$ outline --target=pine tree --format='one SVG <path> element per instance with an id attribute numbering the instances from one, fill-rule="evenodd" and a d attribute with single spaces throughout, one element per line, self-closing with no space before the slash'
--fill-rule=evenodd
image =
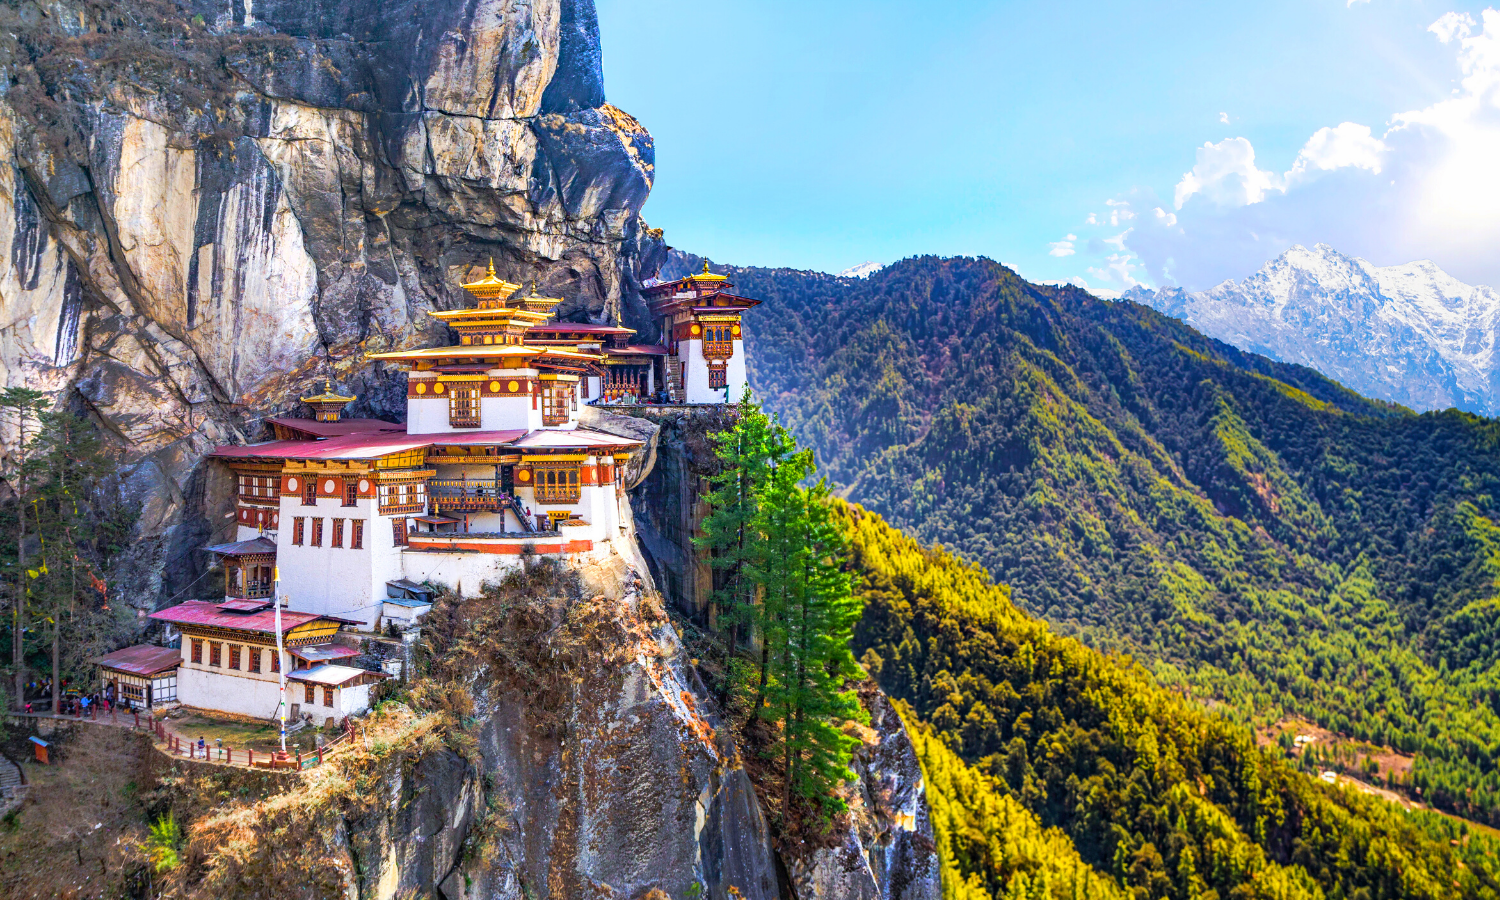
<path id="1" fill-rule="evenodd" d="M 95 429 L 86 421 L 65 411 L 51 411 L 40 414 L 38 434 L 32 443 L 26 464 L 34 495 L 26 510 L 41 546 L 36 568 L 26 573 L 31 582 L 31 605 L 51 626 L 52 709 L 59 709 L 62 674 L 85 668 L 88 659 L 107 649 L 102 643 L 109 637 L 108 608 L 101 571 L 103 561 L 122 547 L 127 524 L 116 520 L 121 507 L 108 494 L 109 481 L 117 466 L 106 453 Z"/>
<path id="2" fill-rule="evenodd" d="M 812 490 L 800 490 L 800 514 L 804 517 L 808 551 L 800 560 L 804 568 L 800 608 L 791 619 L 789 647 L 793 658 L 795 712 L 784 724 L 791 765 L 786 775 L 790 789 L 805 800 L 817 803 L 825 814 L 841 812 L 846 804 L 831 789 L 852 777 L 849 766 L 852 752 L 860 741 L 845 733 L 842 726 L 849 721 L 869 721 L 854 690 L 845 688 L 862 675 L 850 649 L 851 633 L 863 609 L 853 594 L 851 578 L 842 566 L 848 550 L 847 541 L 830 512 L 828 485 L 821 480 Z"/>
<path id="3" fill-rule="evenodd" d="M 747 677 L 738 653 L 744 630 L 753 623 L 756 586 L 750 575 L 761 547 L 752 530 L 758 512 L 758 495 L 769 474 L 773 433 L 771 421 L 754 401 L 747 385 L 739 404 L 735 426 L 710 436 L 722 468 L 710 478 L 711 491 L 707 498 L 710 510 L 703 523 L 704 537 L 694 540 L 710 552 L 710 565 L 719 573 L 713 598 L 715 612 L 713 626 L 724 635 L 723 675 L 719 690 L 721 703 L 726 709 Z"/>
<path id="4" fill-rule="evenodd" d="M 736 425 L 712 437 L 723 469 L 713 478 L 702 544 L 711 551 L 717 580 L 715 625 L 725 636 L 725 681 L 720 693 L 723 700 L 747 695 L 754 680 L 751 716 L 766 723 L 773 738 L 765 753 L 779 762 L 784 815 L 801 799 L 827 816 L 844 808 L 833 789 L 850 777 L 849 762 L 857 740 L 843 733 L 847 721 L 867 719 L 854 691 L 845 686 L 862 676 L 850 649 L 851 632 L 862 610 L 843 567 L 848 545 L 831 510 L 828 487 L 822 482 L 810 489 L 803 486 L 816 469 L 811 451 L 799 449 L 788 431 L 756 407 L 747 389 L 742 398 Z M 759 665 L 753 665 L 739 653 L 752 635 L 760 639 Z"/>
<path id="5" fill-rule="evenodd" d="M 33 420 L 50 405 L 44 393 L 33 389 L 12 387 L 0 390 L 0 407 L 14 417 L 17 427 L 18 457 L 14 482 L 12 486 L 17 504 L 16 531 L 16 579 L 12 603 L 12 669 L 15 703 L 18 709 L 24 707 L 26 676 L 24 634 L 26 629 L 29 582 L 26 555 L 27 506 L 30 500 L 28 485 L 28 450 Z"/>

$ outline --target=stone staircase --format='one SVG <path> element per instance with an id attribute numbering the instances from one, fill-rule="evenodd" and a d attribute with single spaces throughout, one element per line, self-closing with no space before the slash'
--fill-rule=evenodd
<path id="1" fill-rule="evenodd" d="M 28 790 L 19 767 L 7 757 L 0 755 L 0 818 L 19 808 L 24 801 Z"/>
<path id="2" fill-rule="evenodd" d="M 683 380 L 683 364 L 680 360 L 673 358 L 667 358 L 666 389 L 669 402 L 674 403 L 684 403 L 685 394 Z"/>

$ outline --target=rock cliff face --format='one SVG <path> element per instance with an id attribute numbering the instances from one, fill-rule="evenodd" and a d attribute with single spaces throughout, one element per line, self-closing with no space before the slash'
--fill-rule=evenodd
<path id="1" fill-rule="evenodd" d="M 193 549 L 213 535 L 204 508 L 222 488 L 199 464 L 207 447 L 258 434 L 261 416 L 293 410 L 301 391 L 326 375 L 361 397 L 354 414 L 399 415 L 400 386 L 393 374 L 364 364 L 364 353 L 443 338 L 428 310 L 460 304 L 454 285 L 492 256 L 501 274 L 568 298 L 564 316 L 645 323 L 636 289 L 665 251 L 637 216 L 654 177 L 652 138 L 632 117 L 604 102 L 596 17 L 590 0 L 149 0 L 23 2 L 0 10 L 0 263 L 0 376 L 6 385 L 37 386 L 92 417 L 126 455 L 131 493 L 142 507 L 138 547 L 123 578 L 131 600 L 146 607 L 186 586 L 201 572 Z"/>

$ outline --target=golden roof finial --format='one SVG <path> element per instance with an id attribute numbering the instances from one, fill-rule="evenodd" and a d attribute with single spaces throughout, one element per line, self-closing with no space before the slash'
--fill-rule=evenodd
<path id="1" fill-rule="evenodd" d="M 703 262 L 703 270 L 702 274 L 706 275 L 710 273 L 709 262 L 705 259 Z"/>
<path id="2" fill-rule="evenodd" d="M 537 282 L 534 277 L 531 282 L 530 289 L 530 296 L 537 296 Z"/>
<path id="3" fill-rule="evenodd" d="M 496 273 L 494 263 L 492 255 L 489 259 L 487 270 L 487 275 L 491 277 L 495 277 Z"/>

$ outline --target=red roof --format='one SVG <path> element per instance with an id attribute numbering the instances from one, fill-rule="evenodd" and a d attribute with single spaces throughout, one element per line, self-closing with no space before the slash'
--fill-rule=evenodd
<path id="1" fill-rule="evenodd" d="M 552 322 L 541 325 L 533 326 L 527 334 L 562 333 L 595 334 L 632 334 L 636 332 L 632 329 L 612 326 L 583 323 L 565 323 Z"/>
<path id="2" fill-rule="evenodd" d="M 251 613 L 239 613 L 221 610 L 218 603 L 206 601 L 187 601 L 181 604 L 151 614 L 150 618 L 179 625 L 194 625 L 220 627 L 269 634 L 275 634 L 275 609 L 266 609 Z M 283 634 L 295 627 L 320 619 L 326 619 L 344 624 L 351 624 L 350 620 L 304 612 L 282 609 L 281 622 Z"/>
<path id="3" fill-rule="evenodd" d="M 616 347 L 607 347 L 603 349 L 608 356 L 660 356 L 667 355 L 670 351 L 665 345 L 630 345 L 622 348 Z"/>
<path id="4" fill-rule="evenodd" d="M 181 655 L 179 650 L 151 645 L 136 645 L 112 652 L 95 660 L 98 665 L 129 674 L 147 677 L 175 668 L 181 664 Z"/>
<path id="5" fill-rule="evenodd" d="M 301 431 L 323 438 L 359 433 L 405 432 L 405 425 L 376 419 L 344 419 L 334 422 L 326 422 L 310 419 L 283 417 L 271 417 L 265 421 Z"/>
<path id="6" fill-rule="evenodd" d="M 369 433 L 353 434 L 316 441 L 273 441 L 250 445 L 216 447 L 212 455 L 233 458 L 325 459 L 370 459 L 393 453 L 433 446 L 458 445 L 496 445 L 507 444 L 526 435 L 526 430 L 506 430 L 414 435 L 399 433 Z"/>
<path id="7" fill-rule="evenodd" d="M 619 448 L 623 449 L 643 445 L 642 441 L 596 432 L 581 430 L 572 431 L 547 429 L 532 432 L 523 439 L 515 442 L 514 446 L 522 450 L 535 449 L 555 449 L 559 450 L 605 448 Z"/>

